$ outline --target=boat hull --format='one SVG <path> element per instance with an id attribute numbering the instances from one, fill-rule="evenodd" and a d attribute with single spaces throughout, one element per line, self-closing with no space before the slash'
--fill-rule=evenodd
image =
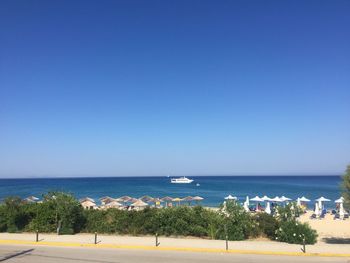
<path id="1" fill-rule="evenodd" d="M 171 183 L 178 184 L 188 184 L 193 182 L 193 180 L 188 180 L 190 181 L 171 181 Z"/>

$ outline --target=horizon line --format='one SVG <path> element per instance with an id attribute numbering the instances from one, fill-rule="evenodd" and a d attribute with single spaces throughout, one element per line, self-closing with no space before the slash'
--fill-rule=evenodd
<path id="1" fill-rule="evenodd" d="M 93 175 L 87 176 L 85 175 L 79 176 L 34 176 L 4 177 L 0 177 L 0 180 L 7 179 L 63 179 L 77 179 L 86 178 L 84 179 L 93 178 L 146 178 L 155 177 L 160 178 L 164 177 L 168 178 L 180 177 L 184 176 L 189 177 L 299 177 L 306 176 L 304 177 L 321 176 L 342 176 L 342 174 L 279 174 L 259 174 L 253 175 L 255 174 L 235 175 L 224 174 L 218 175 L 212 175 L 208 174 L 209 175 L 154 175 L 138 175 L 120 176 L 116 175 L 110 176 L 97 176 Z"/>

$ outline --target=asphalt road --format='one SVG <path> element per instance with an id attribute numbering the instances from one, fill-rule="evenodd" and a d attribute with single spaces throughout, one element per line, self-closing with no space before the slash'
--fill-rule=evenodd
<path id="1" fill-rule="evenodd" d="M 84 263 L 142 263 L 173 262 L 199 262 L 203 263 L 212 262 L 228 262 L 232 263 L 237 262 L 281 262 L 285 263 L 300 262 L 337 262 L 350 263 L 350 258 L 303 257 L 289 256 L 276 256 L 254 255 L 245 255 L 217 253 L 202 253 L 188 252 L 166 251 L 123 250 L 123 249 L 68 248 L 56 247 L 46 247 L 14 245 L 0 245 L 0 262 L 37 263 Z"/>

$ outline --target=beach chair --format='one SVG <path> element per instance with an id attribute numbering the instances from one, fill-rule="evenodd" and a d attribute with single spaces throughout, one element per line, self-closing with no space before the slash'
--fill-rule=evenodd
<path id="1" fill-rule="evenodd" d="M 340 219 L 340 215 L 339 214 L 335 214 L 334 216 L 334 220 Z"/>

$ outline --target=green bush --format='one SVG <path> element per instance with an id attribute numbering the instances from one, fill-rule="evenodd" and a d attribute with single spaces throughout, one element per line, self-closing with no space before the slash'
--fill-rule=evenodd
<path id="1" fill-rule="evenodd" d="M 253 219 L 257 226 L 255 227 L 256 231 L 255 236 L 265 236 L 271 239 L 275 239 L 276 235 L 275 233 L 279 226 L 279 224 L 275 217 L 266 213 L 259 213 L 255 215 L 254 215 Z"/>
<path id="2" fill-rule="evenodd" d="M 295 244 L 303 244 L 303 240 L 305 237 L 305 244 L 315 244 L 317 241 L 317 232 L 310 227 L 307 223 L 301 223 L 294 221 L 284 221 L 280 223 L 280 226 L 278 230 L 276 230 L 276 240 L 278 241 L 290 243 Z"/>
<path id="3" fill-rule="evenodd" d="M 60 234 L 70 234 L 82 232 L 91 233 L 95 232 L 109 234 L 150 235 L 181 236 L 207 237 L 213 239 L 226 239 L 226 235 L 229 240 L 242 240 L 253 237 L 264 236 L 284 242 L 295 243 L 302 243 L 301 235 L 305 235 L 306 242 L 310 244 L 316 242 L 317 234 L 308 225 L 296 223 L 298 209 L 293 209 L 291 204 L 284 207 L 278 208 L 278 216 L 274 217 L 264 213 L 259 213 L 255 215 L 245 212 L 241 206 L 234 202 L 228 202 L 220 208 L 219 212 L 204 208 L 200 206 L 191 207 L 185 206 L 180 206 L 163 209 L 149 208 L 139 211 L 128 211 L 116 209 L 100 210 L 84 210 L 72 194 L 54 192 L 44 195 L 42 203 L 25 203 L 18 197 L 7 198 L 4 203 L 0 205 L 0 231 L 15 232 L 25 231 L 54 232 L 60 227 Z"/>
<path id="4" fill-rule="evenodd" d="M 153 221 L 153 225 L 155 226 L 155 231 L 162 235 L 188 236 L 207 236 L 207 228 L 209 224 L 209 220 L 211 212 L 199 206 L 194 207 L 180 206 L 181 207 L 176 207 L 164 209 L 157 209 L 156 217 Z"/>
<path id="5" fill-rule="evenodd" d="M 228 240 L 243 240 L 249 238 L 251 232 L 253 227 L 253 222 L 252 218 L 249 213 L 245 212 L 243 208 L 235 202 L 231 201 L 227 201 L 225 207 L 223 205 L 220 210 L 220 214 L 223 218 L 223 224 L 219 231 L 218 235 L 219 239 L 225 239 L 227 234 Z"/>
<path id="6" fill-rule="evenodd" d="M 277 220 L 281 222 L 284 221 L 293 221 L 297 219 L 303 212 L 301 208 L 300 207 L 296 205 L 296 202 L 292 202 L 284 206 L 278 206 L 277 209 L 277 217 L 276 215 Z"/>
<path id="7" fill-rule="evenodd" d="M 25 212 L 28 205 L 23 203 L 19 197 L 9 197 L 5 199 L 5 200 L 0 210 L 0 218 L 1 216 L 0 225 L 0 230 L 10 232 L 19 232 L 24 230 L 26 225 L 30 222 L 32 216 L 29 211 Z"/>
<path id="8" fill-rule="evenodd" d="M 80 231 L 84 225 L 85 221 L 83 214 L 83 209 L 78 201 L 74 197 L 73 195 L 64 193 L 56 192 L 45 194 L 43 203 L 37 204 L 32 204 L 34 208 L 35 212 L 35 216 L 27 227 L 27 231 L 33 231 L 38 230 L 41 232 L 56 232 L 58 227 L 60 228 L 60 234 L 71 234 L 76 233 Z"/>

